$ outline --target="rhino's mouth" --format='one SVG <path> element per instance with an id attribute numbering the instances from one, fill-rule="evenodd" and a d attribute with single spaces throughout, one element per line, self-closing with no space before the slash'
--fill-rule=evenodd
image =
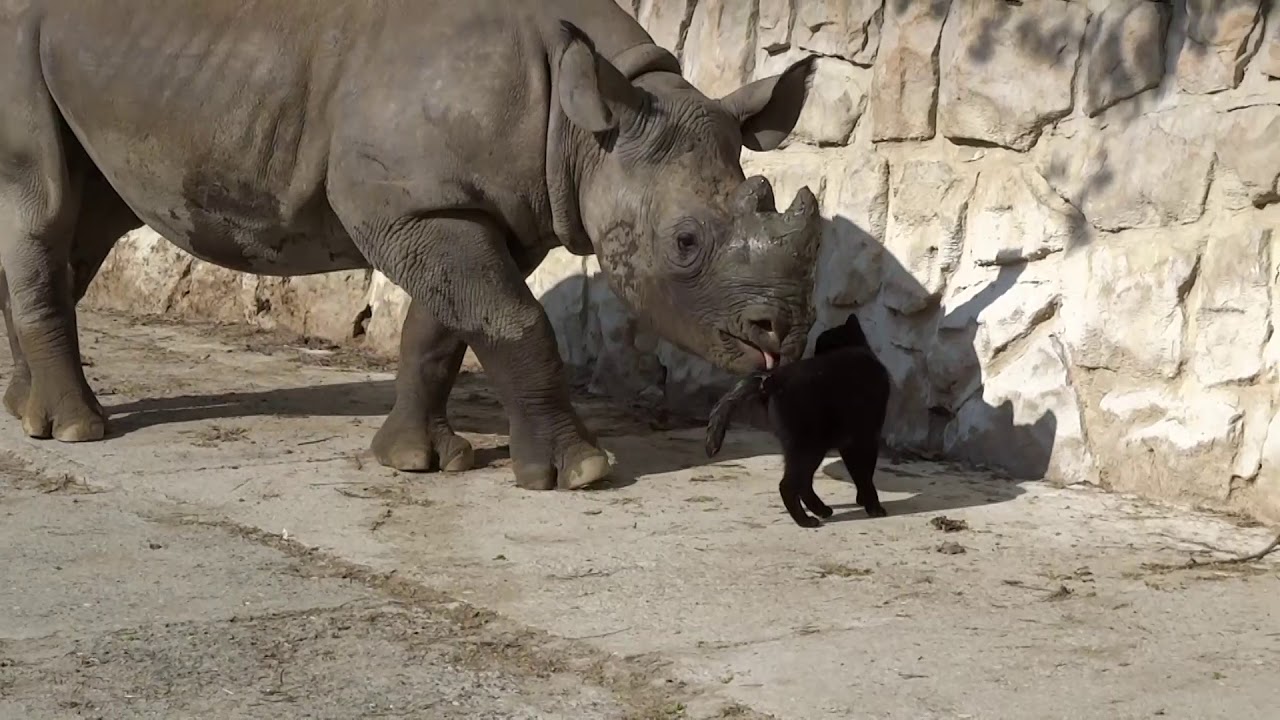
<path id="1" fill-rule="evenodd" d="M 743 355 L 751 358 L 757 363 L 757 367 L 766 370 L 771 370 L 778 366 L 780 361 L 780 355 L 773 351 L 764 349 L 749 340 L 720 329 L 722 337 L 734 344 L 741 350 Z"/>

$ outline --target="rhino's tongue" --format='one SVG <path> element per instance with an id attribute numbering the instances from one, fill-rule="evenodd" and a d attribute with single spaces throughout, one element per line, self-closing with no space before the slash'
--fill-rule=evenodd
<path id="1" fill-rule="evenodd" d="M 764 358 L 765 364 L 767 370 L 772 370 L 777 365 L 777 361 L 774 355 L 766 351 L 761 351 Z"/>

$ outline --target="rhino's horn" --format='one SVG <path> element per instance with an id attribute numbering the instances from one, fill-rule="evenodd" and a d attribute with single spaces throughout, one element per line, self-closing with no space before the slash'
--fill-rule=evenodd
<path id="1" fill-rule="evenodd" d="M 803 248 L 792 248 L 806 254 L 815 249 L 818 244 L 820 219 L 818 203 L 812 191 L 806 186 L 802 186 L 797 192 L 790 206 L 781 217 L 781 227 L 783 231 L 779 236 L 788 238 L 787 243 L 795 243 L 797 238 L 802 240 Z"/>
<path id="2" fill-rule="evenodd" d="M 775 198 L 770 182 L 763 176 L 757 175 L 748 178 L 736 189 L 733 202 L 736 211 L 744 215 L 776 212 Z"/>
<path id="3" fill-rule="evenodd" d="M 818 214 L 818 204 L 816 198 L 807 185 L 801 187 L 797 192 L 791 204 L 785 213 L 788 218 L 805 225 Z"/>

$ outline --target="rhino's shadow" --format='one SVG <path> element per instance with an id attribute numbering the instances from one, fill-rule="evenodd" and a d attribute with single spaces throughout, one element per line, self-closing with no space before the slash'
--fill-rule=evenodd
<path id="1" fill-rule="evenodd" d="M 904 416 L 920 426 L 902 434 L 919 436 L 920 442 L 884 446 L 876 482 L 886 493 L 909 494 L 907 498 L 886 498 L 885 507 L 894 514 L 935 512 L 1008 501 L 1024 493 L 1019 482 L 1044 478 L 1056 438 L 1057 418 L 1048 411 L 1028 423 L 1018 421 L 1008 400 L 992 407 L 984 402 L 981 364 L 975 347 L 981 313 L 1018 284 L 1027 263 L 1005 260 L 988 282 L 962 302 L 946 306 L 934 297 L 920 311 L 904 317 L 888 306 L 887 295 L 927 297 L 929 293 L 880 242 L 847 218 L 838 215 L 824 223 L 825 241 L 879 246 L 879 289 L 855 309 L 875 350 L 892 369 L 904 401 L 895 409 L 900 421 Z M 712 463 L 700 451 L 690 452 L 689 437 L 655 437 L 644 451 L 619 452 L 619 474 L 627 479 Z M 714 463 L 731 465 L 740 459 L 781 452 L 777 443 L 768 435 L 731 433 Z M 680 427 L 700 427 L 711 402 L 727 385 L 694 396 L 684 391 L 667 389 L 666 407 L 693 419 Z M 956 472 L 932 475 L 928 483 L 915 478 L 910 461 L 923 458 L 942 458 L 995 467 L 1001 475 Z M 582 281 L 571 278 L 548 289 L 540 298 L 546 307 L 582 309 Z M 733 424 L 736 429 L 768 429 L 767 416 L 758 408 L 744 408 Z M 929 368 L 933 338 L 946 343 L 948 368 L 940 382 Z M 962 406 L 970 419 L 979 418 L 978 428 L 962 442 L 947 438 L 959 429 L 958 415 Z M 848 475 L 835 452 L 822 473 L 848 483 Z M 834 520 L 853 520 L 866 517 L 861 509 L 844 507 Z M 819 318 L 827 326 L 842 322 L 850 309 Z M 857 251 L 833 257 L 868 257 L 868 253 Z M 826 263 L 822 272 L 842 273 Z M 600 348 L 588 348 L 588 358 Z"/>
<path id="2" fill-rule="evenodd" d="M 1027 263 L 1007 260 L 986 283 L 964 301 L 946 306 L 935 297 L 909 317 L 889 308 L 887 295 L 928 297 L 929 293 L 889 251 L 879 246 L 879 289 L 853 310 L 828 311 L 818 322 L 823 327 L 841 323 L 849 312 L 856 312 L 877 354 L 891 367 L 900 400 L 892 410 L 890 422 L 907 423 L 914 427 L 896 429 L 897 436 L 914 436 L 917 441 L 884 444 L 876 484 L 889 495 L 883 503 L 892 514 L 928 513 L 1008 501 L 1024 493 L 1019 482 L 1045 478 L 1055 444 L 1057 418 L 1048 410 L 1030 422 L 1019 421 L 1007 399 L 992 407 L 984 400 L 981 362 L 975 348 L 981 312 L 1017 285 Z M 768 435 L 735 436 L 732 430 L 716 463 L 781 452 L 776 442 Z M 996 469 L 998 474 L 955 473 L 933 474 L 927 483 L 913 474 L 911 461 L 929 458 L 955 460 Z M 827 242 L 879 245 L 879 241 L 845 217 L 837 216 L 826 222 L 823 235 Z M 638 475 L 662 471 L 663 448 L 627 460 Z M 849 476 L 834 450 L 822 473 L 848 483 Z M 930 371 L 934 341 L 946 343 L 947 370 Z M 757 411 L 744 413 L 734 426 L 767 429 L 765 414 Z M 834 521 L 863 519 L 866 513 L 832 498 L 838 511 Z M 681 409 L 705 412 L 703 398 L 668 398 L 684 405 Z M 832 257 L 869 257 L 856 251 Z M 827 261 L 821 271 L 840 274 Z M 905 492 L 908 498 L 891 497 Z"/>
<path id="3" fill-rule="evenodd" d="M 1007 399 L 992 407 L 985 399 L 981 362 L 976 348 L 980 314 L 1017 285 L 1028 264 L 1014 260 L 1000 266 L 992 278 L 961 303 L 948 304 L 933 298 L 918 312 L 905 316 L 888 305 L 889 288 L 896 297 L 929 297 L 929 293 L 888 249 L 880 246 L 880 287 L 871 299 L 853 309 L 826 317 L 826 325 L 842 322 L 849 312 L 857 313 L 872 346 L 895 378 L 897 401 L 891 401 L 891 409 L 885 435 L 899 435 L 899 442 L 884 443 L 876 479 L 877 488 L 887 493 L 910 493 L 906 499 L 886 498 L 884 504 L 891 514 L 935 512 L 1008 501 L 1024 493 L 1019 483 L 1043 479 L 1049 469 L 1058 423 L 1053 411 L 1046 411 L 1029 423 L 1017 420 Z M 947 482 L 939 482 L 936 472 L 928 479 L 899 464 L 898 459 L 948 459 L 998 470 L 998 474 L 950 473 Z M 827 223 L 825 241 L 866 246 L 880 242 L 847 218 L 837 215 Z M 828 477 L 852 484 L 845 464 L 837 457 L 820 471 Z M 863 519 L 861 508 L 836 505 L 832 522 Z M 853 252 L 848 256 L 865 257 L 866 252 Z M 937 359 L 945 343 L 945 359 Z"/>
<path id="4" fill-rule="evenodd" d="M 980 362 L 974 347 L 980 313 L 1016 285 L 1026 263 L 1004 265 L 992 280 L 964 302 L 945 309 L 936 301 L 912 316 L 902 316 L 886 305 L 886 287 L 897 293 L 928 295 L 924 289 L 890 252 L 880 249 L 879 291 L 855 309 L 875 350 L 889 366 L 899 387 L 896 393 L 909 399 L 895 411 L 921 426 L 909 430 L 924 442 L 886 446 L 876 483 L 888 493 L 909 492 L 909 499 L 886 498 L 885 506 L 894 514 L 932 512 L 1009 500 L 1022 493 L 1017 482 L 1043 478 L 1052 455 L 1057 421 L 1050 411 L 1030 423 L 1018 423 L 1008 402 L 996 407 L 983 406 Z M 369 417 L 379 424 L 394 404 L 394 383 L 387 379 L 257 391 L 180 396 L 134 401 L 110 407 L 112 435 L 122 435 L 155 425 L 250 416 L 334 416 Z M 701 450 L 700 430 L 715 390 L 694 397 L 676 392 L 658 405 L 637 409 L 617 395 L 607 398 L 578 391 L 573 401 L 586 423 L 619 458 L 615 479 L 603 487 L 625 486 L 644 476 L 666 473 L 712 463 Z M 507 435 L 506 412 L 482 373 L 462 373 L 450 398 L 450 420 L 459 432 L 498 436 Z M 1013 478 L 947 486 L 910 480 L 912 471 L 898 461 L 922 455 L 998 466 Z M 718 464 L 780 452 L 773 439 L 756 433 L 748 443 L 735 439 L 733 430 L 714 462 Z M 965 391 L 951 394 L 936 389 L 929 365 L 932 337 L 946 337 L 951 386 L 965 387 Z M 581 278 L 570 278 L 547 289 L 540 298 L 547 308 L 581 308 L 584 293 Z M 846 218 L 838 216 L 826 222 L 825 241 L 864 244 L 879 242 Z M 961 407 L 982 418 L 982 437 L 967 443 L 948 442 Z M 767 429 L 767 421 L 760 409 L 746 409 L 733 427 Z M 507 459 L 507 447 L 500 445 L 477 452 L 478 466 L 492 465 Z M 835 452 L 823 473 L 846 482 L 848 475 Z M 819 325 L 842 323 L 847 311 L 827 311 Z M 838 512 L 835 521 L 866 517 L 859 508 Z M 844 257 L 866 257 L 865 253 L 853 252 Z M 840 272 L 824 265 L 823 272 Z M 670 435 L 667 431 L 695 431 Z M 588 358 L 599 350 L 588 348 Z"/>
<path id="5" fill-rule="evenodd" d="M 146 399 L 105 405 L 110 415 L 109 437 L 120 437 L 152 427 L 175 424 L 252 417 L 366 417 L 372 420 L 360 430 L 369 434 L 369 441 L 395 402 L 395 383 L 390 380 L 371 380 L 256 391 L 182 395 Z M 666 441 L 664 433 L 702 428 L 703 419 L 661 410 L 657 413 L 628 407 L 616 399 L 578 391 L 573 402 L 586 423 L 601 439 L 602 446 L 618 454 L 618 466 L 613 478 L 597 487 L 613 488 L 631 485 L 640 476 L 682 470 L 698 462 L 690 458 L 700 453 L 701 443 L 692 446 L 686 437 Z M 459 433 L 501 437 L 495 447 L 476 447 L 477 467 L 490 467 L 509 459 L 509 450 L 505 440 L 509 428 L 505 410 L 482 373 L 460 373 L 449 402 L 450 422 Z M 647 445 L 652 451 L 631 452 L 614 449 L 620 443 L 630 448 Z M 716 460 L 741 457 L 726 450 Z M 625 443 L 610 441 L 625 437 Z"/>

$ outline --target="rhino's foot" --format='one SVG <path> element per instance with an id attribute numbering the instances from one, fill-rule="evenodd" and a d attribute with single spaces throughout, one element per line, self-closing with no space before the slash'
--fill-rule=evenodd
<path id="1" fill-rule="evenodd" d="M 575 447 L 564 462 L 558 477 L 558 488 L 572 490 L 582 488 L 608 477 L 612 470 L 608 456 L 599 448 L 584 443 Z"/>
<path id="2" fill-rule="evenodd" d="M 471 443 L 447 428 L 432 430 L 427 423 L 410 421 L 392 414 L 384 423 L 375 436 L 371 447 L 379 464 L 401 471 L 410 472 L 428 472 L 435 468 L 449 473 L 470 470 L 474 465 L 474 451 Z"/>
<path id="3" fill-rule="evenodd" d="M 530 490 L 549 490 L 556 489 L 571 490 L 583 488 L 607 477 L 613 471 L 609 458 L 601 449 L 584 442 L 579 442 L 563 453 L 559 466 L 544 462 L 512 460 L 517 487 Z"/>
<path id="4" fill-rule="evenodd" d="M 87 387 L 79 392 L 61 394 L 47 391 L 34 385 L 27 391 L 25 401 L 19 406 L 20 410 L 14 414 L 21 418 L 24 430 L 29 437 L 40 439 L 52 438 L 62 442 L 82 442 L 100 440 L 105 437 L 107 426 L 106 412 Z M 10 399 L 10 392 L 15 392 L 12 384 L 6 395 L 6 406 Z"/>
<path id="5" fill-rule="evenodd" d="M 16 374 L 11 380 L 4 396 L 4 407 L 10 415 L 21 420 L 30 394 L 30 379 Z"/>

